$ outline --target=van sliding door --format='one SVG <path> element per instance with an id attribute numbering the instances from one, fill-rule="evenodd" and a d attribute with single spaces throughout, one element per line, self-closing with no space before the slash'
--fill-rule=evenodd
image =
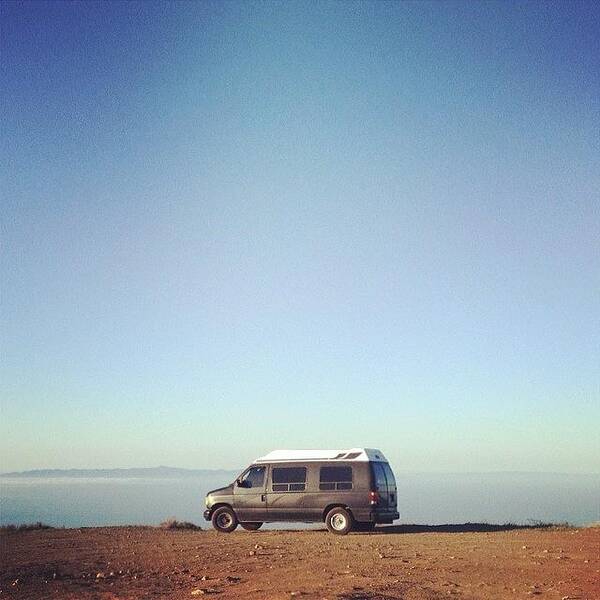
<path id="1" fill-rule="evenodd" d="M 311 512 L 306 491 L 307 479 L 307 468 L 303 466 L 291 465 L 279 465 L 271 467 L 267 491 L 267 511 L 269 521 L 300 521 L 311 517 Z"/>

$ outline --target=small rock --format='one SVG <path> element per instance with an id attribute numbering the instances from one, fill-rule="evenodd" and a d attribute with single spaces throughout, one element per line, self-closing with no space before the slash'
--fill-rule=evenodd
<path id="1" fill-rule="evenodd" d="M 106 577 L 106 575 L 102 572 L 98 572 L 96 575 L 96 579 L 105 579 Z"/>
<path id="2" fill-rule="evenodd" d="M 253 556 L 257 553 L 254 551 L 250 551 L 249 554 L 249 556 Z"/>

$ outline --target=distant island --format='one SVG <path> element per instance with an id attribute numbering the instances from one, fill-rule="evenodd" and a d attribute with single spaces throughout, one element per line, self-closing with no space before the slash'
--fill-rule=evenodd
<path id="1" fill-rule="evenodd" d="M 0 477 L 23 478 L 61 478 L 65 477 L 74 478 L 170 478 L 220 476 L 231 475 L 232 480 L 242 470 L 206 469 L 190 469 L 162 466 L 157 467 L 143 468 L 86 469 L 40 469 L 18 472 L 0 473 Z"/>

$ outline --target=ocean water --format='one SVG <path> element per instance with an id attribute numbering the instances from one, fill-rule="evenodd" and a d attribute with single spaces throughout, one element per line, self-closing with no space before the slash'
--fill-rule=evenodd
<path id="1" fill-rule="evenodd" d="M 397 474 L 400 523 L 435 524 L 474 522 L 495 523 L 568 522 L 578 526 L 600 521 L 600 475 L 584 475 L 505 473 L 467 474 Z M 157 524 L 170 517 L 203 524 L 204 496 L 208 490 L 228 484 L 234 478 L 221 474 L 211 476 L 171 478 L 138 478 L 0 477 L 0 524 L 15 524 L 41 521 L 51 525 L 71 527 L 131 524 Z"/>

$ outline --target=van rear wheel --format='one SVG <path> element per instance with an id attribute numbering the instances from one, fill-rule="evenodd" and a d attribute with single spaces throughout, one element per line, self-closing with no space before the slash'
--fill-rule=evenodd
<path id="1" fill-rule="evenodd" d="M 261 522 L 247 522 L 243 523 L 240 523 L 241 527 L 246 530 L 251 531 L 255 531 L 257 530 L 261 527 L 263 523 Z"/>
<path id="2" fill-rule="evenodd" d="M 238 521 L 234 511 L 229 506 L 224 506 L 215 510 L 212 516 L 212 523 L 214 528 L 218 531 L 224 533 L 229 533 L 235 530 L 238 524 Z"/>
<path id="3" fill-rule="evenodd" d="M 325 519 L 325 523 L 328 530 L 332 533 L 338 535 L 345 535 L 352 530 L 353 520 L 351 513 L 347 510 L 341 507 L 335 507 L 329 511 Z"/>

